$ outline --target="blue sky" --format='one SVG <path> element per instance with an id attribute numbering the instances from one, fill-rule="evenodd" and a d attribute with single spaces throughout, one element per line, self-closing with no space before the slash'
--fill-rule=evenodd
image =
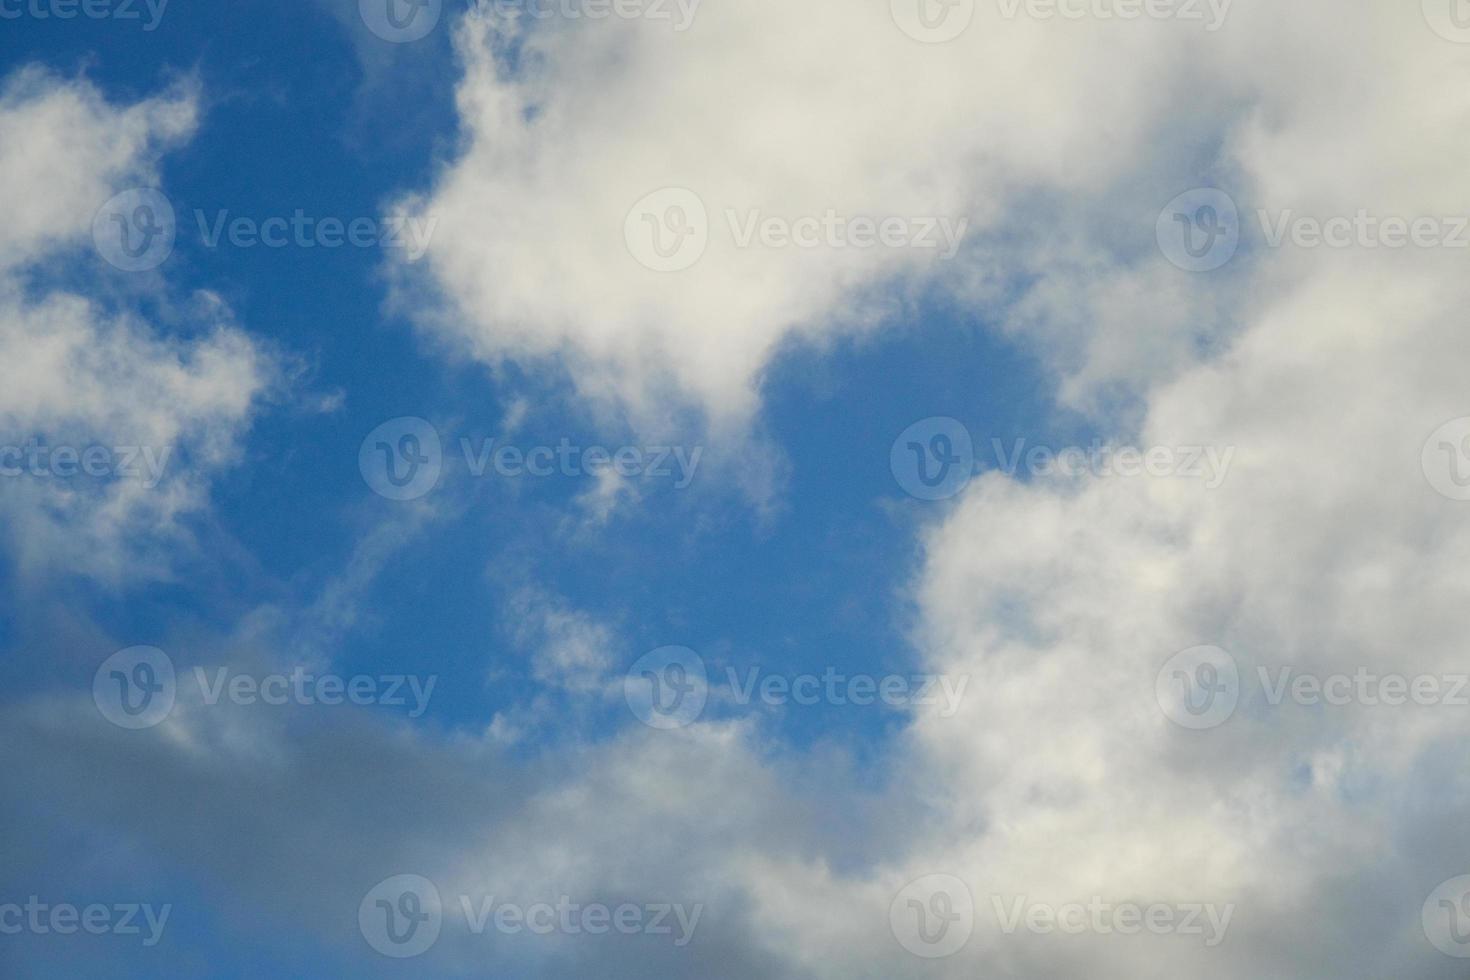
<path id="1" fill-rule="evenodd" d="M 36 15 L 52 0 L 0 22 L 0 163 L 9 171 L 0 267 L 0 445 L 146 446 L 172 454 L 153 487 L 122 477 L 0 476 L 0 677 L 8 790 L 0 800 L 0 971 L 9 976 L 713 976 L 1070 975 L 1084 962 L 1104 976 L 1344 975 L 1347 967 L 1447 978 L 1463 951 L 1453 900 L 1470 889 L 1465 780 L 1444 768 L 1465 736 L 1451 699 L 1390 710 L 1360 690 L 1341 706 L 1271 695 L 1271 670 L 1455 679 L 1465 496 L 1440 454 L 1470 453 L 1456 320 L 1464 284 L 1450 240 L 1399 249 L 1270 238 L 1271 222 L 1362 213 L 1453 229 L 1466 188 L 1434 161 L 1461 158 L 1463 99 L 1427 108 L 1406 93 L 1465 69 L 1457 21 L 1369 9 L 1342 27 L 1393 82 L 1365 108 L 1303 80 L 1298 58 L 1333 78 L 1341 70 L 1311 11 L 1275 14 L 1245 0 L 1128 21 L 1094 0 L 1055 20 L 1031 3 L 867 8 L 703 0 L 686 32 L 653 17 L 508 16 L 516 5 L 445 2 L 421 39 L 385 41 L 356 2 L 167 4 L 157 21 Z M 484 899 L 699 907 L 691 940 L 467 928 L 459 904 Z M 1088 900 L 1228 910 L 1217 944 L 1167 937 L 1012 935 L 1000 910 L 1019 898 L 1055 909 Z M 675 447 L 695 460 L 688 478 L 567 472 L 541 477 L 470 472 L 460 440 L 518 447 Z M 202 701 L 194 669 L 242 674 L 434 679 L 423 704 Z M 963 682 L 956 704 L 742 703 L 729 679 L 834 675 Z M 94 228 L 127 188 L 157 188 L 175 213 L 173 250 L 152 268 L 129 273 Z M 270 247 L 209 228 L 290 220 L 423 221 L 422 255 L 384 244 Z M 5 929 L 5 902 L 170 908 L 160 939 Z M 639 723 L 640 657 L 672 646 L 702 657 L 697 719 Z M 439 437 L 433 489 L 397 501 L 372 466 L 379 429 L 404 463 L 406 424 Z M 176 672 L 167 713 L 143 723 L 108 699 L 115 676 L 142 685 L 135 648 L 157 648 Z M 435 941 L 416 954 L 391 936 L 405 875 L 436 885 Z M 927 467 L 964 431 L 959 481 L 930 501 L 906 464 L 910 426 Z M 1080 470 L 1003 460 L 1016 447 L 1075 452 Z M 923 915 L 958 909 L 959 946 L 940 948 Z M 860 248 L 856 221 L 889 218 L 900 239 Z M 1304 826 L 1355 857 L 1342 865 L 1299 842 Z M 918 245 L 930 227 L 960 228 L 952 254 Z M 1347 431 L 1358 465 L 1330 455 Z M 792 247 L 804 220 L 826 240 Z"/>

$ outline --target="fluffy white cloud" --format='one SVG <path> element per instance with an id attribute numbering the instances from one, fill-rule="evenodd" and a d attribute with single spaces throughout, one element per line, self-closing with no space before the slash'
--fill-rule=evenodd
<path id="1" fill-rule="evenodd" d="M 287 911 L 330 932 L 377 878 L 409 868 L 440 879 L 446 894 L 613 895 L 708 901 L 701 944 L 655 971 L 692 975 L 1121 977 L 1365 976 L 1451 977 L 1456 967 L 1422 936 L 1419 905 L 1440 880 L 1470 871 L 1464 708 L 1270 705 L 1255 671 L 1462 673 L 1469 505 L 1435 493 L 1420 471 L 1420 447 L 1442 421 L 1469 414 L 1463 250 L 1266 248 L 1257 232 L 1226 270 L 1192 276 L 1167 264 L 1152 244 L 1158 207 L 1191 184 L 1219 178 L 1252 210 L 1410 218 L 1465 212 L 1465 56 L 1402 4 L 1236 3 L 1219 33 L 1184 22 L 1006 20 L 989 7 L 948 47 L 907 39 L 877 6 L 751 2 L 705 6 L 688 34 L 637 22 L 572 23 L 513 40 L 474 14 L 463 29 L 465 147 L 421 206 L 441 217 L 425 270 L 451 305 L 430 320 L 482 357 L 561 358 L 586 392 L 660 425 L 670 391 L 732 426 L 750 418 L 761 368 L 785 341 L 867 327 L 898 309 L 893 289 L 948 288 L 1044 354 L 1062 376 L 1058 398 L 1096 408 L 1121 391 L 1132 411 L 1095 416 L 1109 436 L 1143 445 L 1235 447 L 1228 479 L 1214 490 L 1183 477 L 981 478 L 927 531 L 915 640 L 932 669 L 973 675 L 959 715 L 920 712 L 897 747 L 884 798 L 863 801 L 817 758 L 789 760 L 744 725 L 706 723 L 675 733 L 644 731 L 514 768 L 479 741 L 434 742 L 387 728 L 293 741 L 254 721 L 247 736 L 270 750 L 221 766 L 154 739 L 141 785 L 100 766 L 135 837 L 162 846 L 152 801 L 185 782 L 237 828 L 231 853 L 200 833 L 170 845 L 263 893 L 320 868 Z M 642 269 L 623 246 L 623 219 L 634 201 L 663 184 L 696 188 L 710 210 L 971 215 L 977 248 L 938 276 L 930 255 L 741 249 L 713 234 L 705 257 L 682 273 Z M 1215 948 L 1194 937 L 1002 933 L 992 903 L 1231 904 L 1229 935 Z M 1218 728 L 1190 732 L 1169 721 L 1155 698 L 1155 676 L 1172 653 L 1200 643 L 1230 650 L 1245 681 L 1237 714 Z M 962 951 L 926 965 L 889 932 L 889 905 L 907 881 L 935 872 L 964 880 L 976 900 L 977 928 Z M 90 806 L 90 784 L 58 790 L 36 759 L 114 759 L 126 753 L 48 704 L 15 717 L 1 740 L 27 794 Z M 574 614 L 526 607 L 545 635 L 545 680 L 603 670 L 606 633 Z M 652 960 L 605 946 L 551 947 L 575 967 L 646 974 Z M 482 946 L 453 934 L 435 955 L 457 965 L 481 964 Z M 257 806 L 241 785 L 297 801 L 290 821 Z M 210 745 L 224 713 L 188 717 L 187 739 Z M 304 853 L 300 825 L 331 828 L 328 854 Z"/>
<path id="2" fill-rule="evenodd" d="M 231 323 L 229 312 L 212 294 L 200 293 L 186 304 L 189 336 L 170 336 L 110 301 L 52 286 L 87 245 L 95 213 L 114 193 L 128 186 L 156 186 L 158 153 L 193 132 L 197 98 L 188 86 L 130 106 L 112 106 L 88 82 L 64 80 L 27 68 L 9 79 L 0 92 L 0 209 L 8 216 L 0 228 L 0 486 L 6 517 L 5 534 L 21 569 L 29 574 L 51 570 L 78 571 L 111 581 L 162 574 L 170 564 L 165 553 L 183 541 L 178 519 L 205 506 L 211 474 L 231 460 L 258 397 L 277 372 L 271 358 Z M 89 267 L 105 268 L 95 256 L 87 256 Z"/>

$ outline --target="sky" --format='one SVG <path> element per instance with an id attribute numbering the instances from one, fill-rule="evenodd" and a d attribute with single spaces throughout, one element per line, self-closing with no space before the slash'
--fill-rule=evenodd
<path id="1" fill-rule="evenodd" d="M 1470 501 L 1470 279 L 1470 12 L 1461 1 L 1167 0 L 255 0 L 0 0 L 0 974 L 9 977 L 1177 977 L 1461 978 L 1470 955 L 1470 673 L 1465 657 Z"/>

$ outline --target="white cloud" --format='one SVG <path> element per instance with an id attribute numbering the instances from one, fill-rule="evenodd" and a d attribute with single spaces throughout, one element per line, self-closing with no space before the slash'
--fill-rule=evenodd
<path id="1" fill-rule="evenodd" d="M 8 217 L 0 226 L 0 442 L 6 449 L 0 495 L 7 513 L 6 536 L 23 572 L 76 571 L 112 582 L 167 573 L 167 552 L 187 540 L 178 519 L 206 507 L 211 474 L 232 461 L 257 399 L 273 382 L 277 370 L 271 358 L 232 324 L 229 312 L 216 296 L 201 292 L 188 304 L 190 337 L 169 336 L 126 309 L 114 309 L 98 299 L 47 286 L 87 247 L 94 214 L 112 194 L 126 186 L 156 184 L 158 152 L 192 132 L 197 112 L 195 94 L 187 87 L 129 106 L 111 106 L 89 82 L 64 80 L 26 68 L 7 80 L 0 96 L 0 208 Z M 52 453 L 61 448 L 80 457 L 95 447 L 109 453 L 94 459 L 95 474 L 79 473 L 79 459 L 54 463 Z M 32 445 L 49 447 L 44 456 L 30 451 Z M 87 255 L 88 266 L 104 267 L 95 256 Z"/>

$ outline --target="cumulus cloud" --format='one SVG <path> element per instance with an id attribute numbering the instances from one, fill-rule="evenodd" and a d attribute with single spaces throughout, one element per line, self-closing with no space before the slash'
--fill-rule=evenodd
<path id="1" fill-rule="evenodd" d="M 1249 224 L 1256 209 L 1406 217 L 1463 214 L 1470 95 L 1459 50 L 1401 4 L 1235 3 L 1218 33 L 1180 22 L 1008 19 L 989 7 L 950 45 L 922 45 L 898 31 L 881 4 L 708 4 L 686 34 L 641 22 L 569 22 L 523 34 L 485 8 L 462 26 L 464 147 L 419 205 L 442 219 L 429 254 L 402 285 L 436 290 L 446 304 L 424 322 L 486 359 L 558 360 L 586 394 L 656 425 L 668 423 L 671 395 L 730 427 L 754 416 L 761 371 L 786 343 L 870 328 L 902 313 L 906 291 L 944 290 L 1033 346 L 1057 371 L 1058 399 L 1089 408 L 1107 436 L 1144 445 L 1234 447 L 1231 471 L 1218 488 L 1171 476 L 981 477 L 926 530 L 914 639 L 930 668 L 973 677 L 956 717 L 920 710 L 887 761 L 881 804 L 902 828 L 847 820 L 858 793 L 821 780 L 822 763 L 773 749 L 753 723 L 700 723 L 680 732 L 630 731 L 592 749 L 566 748 L 519 768 L 480 744 L 383 728 L 291 742 L 252 722 L 272 764 L 242 758 L 228 773 L 155 737 L 121 748 L 39 706 L 9 722 L 4 744 L 28 795 L 96 810 L 91 781 L 53 782 L 38 759 L 91 759 L 126 803 L 121 817 L 140 839 L 248 876 L 243 888 L 278 891 L 309 865 L 316 894 L 293 898 L 300 919 L 349 944 L 356 899 L 380 877 L 412 868 L 442 881 L 446 894 L 685 896 L 709 902 L 704 937 L 686 957 L 549 944 L 528 955 L 531 964 L 692 975 L 1029 977 L 1454 976 L 1456 966 L 1422 935 L 1419 905 L 1441 879 L 1468 872 L 1467 802 L 1463 708 L 1271 705 L 1256 671 L 1462 673 L 1467 504 L 1436 493 L 1420 469 L 1424 440 L 1467 408 L 1464 252 L 1451 249 L 1270 249 L 1255 234 L 1226 269 L 1193 275 L 1168 264 L 1152 242 L 1159 208 L 1193 183 L 1227 183 Z M 717 223 L 726 207 L 790 216 L 831 208 L 848 214 L 969 215 L 976 239 L 949 268 L 917 253 L 735 247 Z M 1005 933 L 996 916 L 1013 902 L 1209 903 L 1234 910 L 1218 947 L 1187 936 Z M 628 209 L 663 185 L 695 189 L 714 220 L 706 254 L 681 273 L 642 268 L 623 241 Z M 1172 722 L 1156 697 L 1156 676 L 1171 654 L 1203 643 L 1226 649 L 1241 667 L 1241 706 L 1224 725 L 1196 732 Z M 890 907 L 908 881 L 937 872 L 963 881 L 975 900 L 975 934 L 949 958 L 921 963 L 890 930 Z M 525 605 L 545 679 L 577 683 L 606 671 L 605 635 L 595 624 L 533 596 Z M 238 854 L 152 826 L 152 802 L 199 779 L 215 816 L 243 828 Z M 444 969 L 474 970 L 481 948 L 454 934 L 433 955 Z M 110 752 L 148 759 L 149 783 L 130 800 Z M 296 802 L 284 829 L 241 786 Z M 301 825 L 332 830 L 326 856 L 304 852 Z M 365 817 L 387 795 L 402 807 L 392 828 Z M 223 714 L 201 716 L 187 737 L 204 745 Z"/>
<path id="2" fill-rule="evenodd" d="M 95 214 L 114 193 L 130 186 L 156 187 L 158 154 L 194 131 L 198 98 L 188 85 L 129 106 L 112 106 L 88 81 L 60 79 L 36 69 L 22 69 L 0 89 L 0 167 L 7 175 L 0 196 L 7 219 L 0 227 L 0 442 L 4 445 L 0 491 L 8 517 L 4 534 L 20 568 L 29 575 L 54 570 L 85 573 L 110 582 L 167 574 L 167 551 L 188 541 L 179 519 L 206 506 L 211 474 L 232 461 L 258 399 L 273 383 L 277 369 L 272 358 L 236 326 L 220 298 L 202 291 L 186 304 L 188 335 L 168 333 L 104 295 L 91 296 L 55 286 L 54 269 L 85 254 Z M 105 268 L 95 256 L 86 257 L 99 270 Z"/>

